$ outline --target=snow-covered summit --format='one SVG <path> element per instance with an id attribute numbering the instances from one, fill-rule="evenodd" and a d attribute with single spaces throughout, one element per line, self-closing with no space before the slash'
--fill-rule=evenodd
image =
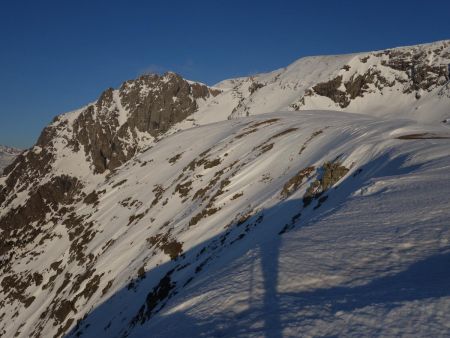
<path id="1" fill-rule="evenodd" d="M 449 90 L 439 93 L 443 85 L 449 80 L 448 67 L 450 63 L 450 40 L 428 44 L 390 49 L 381 51 L 335 56 L 306 57 L 298 60 L 287 67 L 265 74 L 225 81 L 216 86 L 225 88 L 229 91 L 217 97 L 215 101 L 234 99 L 238 102 L 232 112 L 231 117 L 246 116 L 284 109 L 297 110 L 322 109 L 336 110 L 380 116 L 386 116 L 396 113 L 396 118 L 403 117 L 425 122 L 438 122 L 449 116 Z"/>

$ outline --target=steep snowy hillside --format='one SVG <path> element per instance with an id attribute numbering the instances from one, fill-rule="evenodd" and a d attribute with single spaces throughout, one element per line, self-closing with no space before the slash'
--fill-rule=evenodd
<path id="1" fill-rule="evenodd" d="M 0 184 L 0 336 L 37 337 L 69 336 L 106 337 L 248 336 L 261 337 L 408 335 L 437 337 L 449 335 L 450 279 L 450 130 L 444 121 L 449 117 L 450 92 L 446 85 L 450 43 L 446 41 L 365 54 L 301 59 L 288 67 L 271 73 L 225 81 L 213 87 L 185 80 L 173 73 L 149 75 L 125 82 L 118 90 L 107 89 L 96 102 L 76 111 L 59 116 L 43 131 L 36 145 L 22 154 L 4 171 Z"/>
<path id="2" fill-rule="evenodd" d="M 167 73 L 162 76 L 154 75 L 143 75 L 137 79 L 124 82 L 117 91 L 110 88 L 103 92 L 97 101 L 73 112 L 57 116 L 51 124 L 44 129 L 34 147 L 21 155 L 16 163 L 5 172 L 15 180 L 22 176 L 27 176 L 27 180 L 22 185 L 32 186 L 34 178 L 56 175 L 68 175 L 84 182 L 103 179 L 103 173 L 113 170 L 131 158 L 178 122 L 183 120 L 198 109 L 198 104 L 211 96 L 216 95 L 220 92 L 198 83 L 187 81 L 173 73 Z M 16 182 L 7 182 L 8 188 Z"/>
<path id="3" fill-rule="evenodd" d="M 21 150 L 12 147 L 8 147 L 0 145 L 0 174 L 6 166 L 7 166 L 20 154 Z"/>
<path id="4" fill-rule="evenodd" d="M 92 336 L 103 334 L 113 337 L 131 333 L 138 337 L 146 330 L 168 336 L 185 326 L 173 325 L 172 320 L 193 326 L 192 319 L 179 320 L 177 313 L 208 321 L 191 332 L 218 333 L 229 320 L 242 317 L 242 334 L 252 333 L 257 337 L 266 330 L 281 330 L 271 324 L 272 316 L 278 317 L 279 327 L 292 326 L 292 336 L 306 329 L 330 332 L 333 323 L 319 324 L 325 317 L 340 323 L 351 317 L 363 332 L 384 327 L 382 319 L 377 325 L 364 316 L 384 317 L 391 308 L 395 291 L 375 286 L 374 301 L 353 299 L 383 279 L 400 282 L 404 272 L 408 290 L 399 299 L 398 317 L 415 314 L 423 330 L 444 330 L 450 298 L 446 293 L 448 259 L 429 268 L 434 278 L 425 286 L 408 277 L 408 266 L 449 250 L 449 185 L 450 133 L 444 128 L 420 129 L 410 122 L 375 119 L 360 115 L 314 111 L 294 114 L 284 113 L 219 123 L 185 131 L 163 140 L 122 167 L 107 182 L 99 184 L 86 198 L 52 206 L 36 238 L 24 249 L 10 236 L 9 243 L 14 250 L 4 254 L 2 324 L 7 336 L 19 331 L 24 336 L 51 336 L 65 331 L 90 312 L 75 332 Z M 245 310 L 255 317 L 254 328 L 246 326 Z M 427 307 L 438 320 L 428 327 Z M 285 310 L 267 312 L 272 303 Z M 31 224 L 11 232 L 26 233 Z M 218 313 L 209 324 L 206 313 Z M 298 297 L 307 298 L 307 307 L 303 307 Z M 304 316 L 318 319 L 311 324 Z M 229 328 L 228 336 L 239 334 Z M 421 293 L 416 300 L 415 287 Z M 331 299 L 323 299 L 329 291 Z M 283 304 L 275 304 L 281 296 Z"/>

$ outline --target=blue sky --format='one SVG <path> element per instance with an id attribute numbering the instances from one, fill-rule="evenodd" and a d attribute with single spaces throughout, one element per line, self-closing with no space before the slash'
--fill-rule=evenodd
<path id="1" fill-rule="evenodd" d="M 55 115 L 75 109 L 96 99 L 105 88 L 118 86 L 127 79 L 133 78 L 144 72 L 174 70 L 187 78 L 213 84 L 223 79 L 276 69 L 287 65 L 298 58 L 309 55 L 334 54 L 373 50 L 434 41 L 450 38 L 450 0 L 424 1 L 345 1 L 326 0 L 320 1 L 252 1 L 248 0 L 170 1 L 100 1 L 0 0 L 0 144 L 27 147 L 34 143 L 41 130 Z"/>

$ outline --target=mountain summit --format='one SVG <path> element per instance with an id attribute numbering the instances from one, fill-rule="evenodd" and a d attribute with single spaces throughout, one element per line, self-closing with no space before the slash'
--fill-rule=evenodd
<path id="1" fill-rule="evenodd" d="M 449 336 L 450 276 L 449 270 L 450 167 L 450 88 L 446 87 L 449 79 L 450 41 L 357 54 L 303 58 L 284 68 L 265 74 L 226 80 L 214 86 L 189 81 L 174 73 L 147 75 L 123 83 L 119 89 L 106 89 L 96 102 L 58 117 L 44 129 L 35 146 L 20 154 L 5 170 L 0 179 L 0 335 L 26 337 L 142 337 L 213 336 L 234 337 L 363 336 L 384 335 Z"/>

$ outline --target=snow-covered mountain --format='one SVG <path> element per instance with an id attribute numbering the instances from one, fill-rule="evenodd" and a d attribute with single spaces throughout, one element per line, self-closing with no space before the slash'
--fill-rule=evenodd
<path id="1" fill-rule="evenodd" d="M 107 89 L 96 102 L 56 118 L 42 133 L 35 146 L 18 156 L 0 179 L 0 335 L 26 337 L 73 336 L 141 337 L 216 336 L 228 337 L 369 336 L 449 336 L 450 289 L 450 146 L 450 89 L 445 85 L 449 79 L 450 40 L 430 44 L 352 55 L 302 58 L 285 68 L 270 73 L 224 81 L 212 87 L 183 79 L 176 74 L 148 75 L 124 83 L 119 89 Z"/>
<path id="2" fill-rule="evenodd" d="M 0 174 L 6 166 L 7 166 L 20 154 L 21 150 L 13 147 L 9 147 L 0 145 Z"/>
<path id="3" fill-rule="evenodd" d="M 439 92 L 448 79 L 448 67 L 450 63 L 449 40 L 430 44 L 398 48 L 375 52 L 337 56 L 308 57 L 300 59 L 287 67 L 270 73 L 224 81 L 215 86 L 224 92 L 210 101 L 194 114 L 194 118 L 201 124 L 220 119 L 233 118 L 283 110 L 302 110 L 321 109 L 342 111 L 366 114 L 379 117 L 392 116 L 407 118 L 423 122 L 438 122 L 450 117 L 448 106 L 448 92 Z"/>

